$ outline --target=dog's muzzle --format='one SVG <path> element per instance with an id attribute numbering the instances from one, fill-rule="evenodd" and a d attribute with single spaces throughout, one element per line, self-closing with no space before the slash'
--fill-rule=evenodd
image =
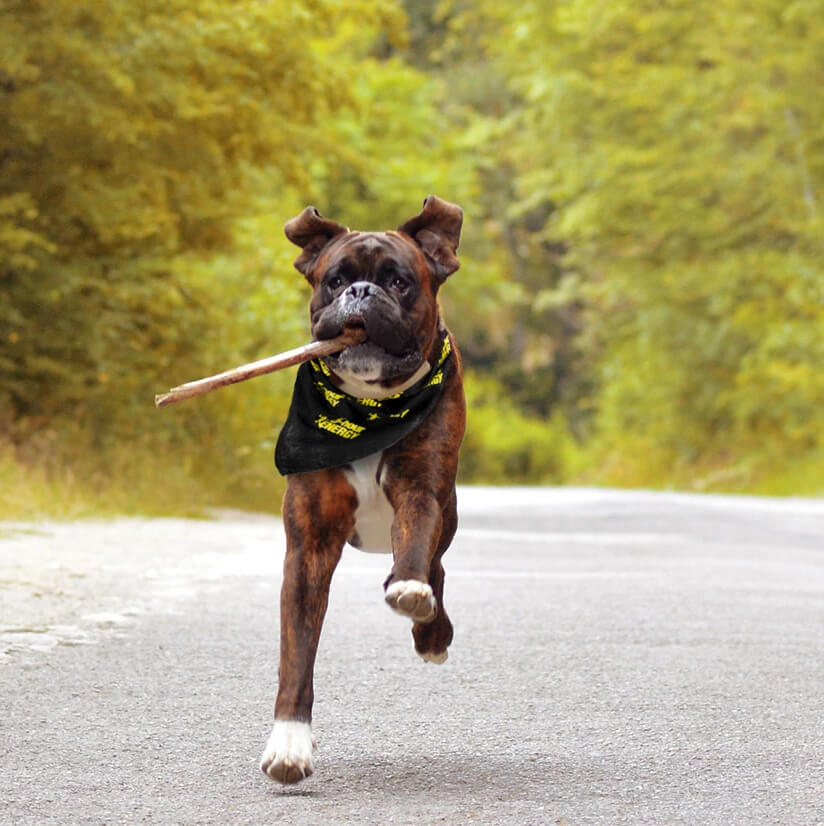
<path id="1" fill-rule="evenodd" d="M 354 326 L 364 326 L 364 319 L 370 309 L 370 305 L 376 301 L 379 288 L 370 282 L 359 281 L 350 285 L 342 294 L 339 299 L 339 315 L 343 327 Z"/>
<path id="2" fill-rule="evenodd" d="M 349 328 L 361 328 L 365 330 L 367 339 L 365 343 L 381 349 L 392 355 L 408 354 L 408 350 L 415 348 L 414 337 L 404 323 L 401 313 L 395 301 L 378 285 L 365 281 L 357 281 L 346 288 L 336 299 L 333 311 L 329 318 L 334 334 Z"/>

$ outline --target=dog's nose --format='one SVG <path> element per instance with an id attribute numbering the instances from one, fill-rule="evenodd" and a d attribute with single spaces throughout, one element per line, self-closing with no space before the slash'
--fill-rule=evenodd
<path id="1" fill-rule="evenodd" d="M 374 285 L 369 282 L 363 281 L 358 281 L 350 285 L 345 291 L 345 296 L 350 299 L 361 301 L 374 293 Z"/>

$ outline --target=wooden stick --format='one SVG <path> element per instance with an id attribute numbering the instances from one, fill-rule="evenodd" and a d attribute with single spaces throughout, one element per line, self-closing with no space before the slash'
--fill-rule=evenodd
<path id="1" fill-rule="evenodd" d="M 274 356 L 243 365 L 216 375 L 189 382 L 172 388 L 167 393 L 155 395 L 155 406 L 159 408 L 224 386 L 243 381 L 313 359 L 338 352 L 365 339 L 365 330 L 354 328 L 333 339 L 317 341 Z"/>

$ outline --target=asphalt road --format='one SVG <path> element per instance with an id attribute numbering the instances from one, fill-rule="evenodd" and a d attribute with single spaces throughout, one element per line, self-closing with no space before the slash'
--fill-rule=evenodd
<path id="1" fill-rule="evenodd" d="M 461 490 L 462 529 L 446 558 L 447 602 L 457 633 L 446 665 L 423 664 L 412 652 L 408 623 L 383 605 L 381 587 L 389 561 L 348 549 L 335 579 L 316 672 L 315 775 L 296 787 L 282 788 L 262 776 L 256 765 L 269 730 L 276 678 L 277 602 L 283 546 L 278 520 L 230 515 L 217 522 L 130 520 L 91 523 L 0 526 L 0 701 L 0 824 L 448 824 L 824 824 L 824 502 L 579 490 Z"/>

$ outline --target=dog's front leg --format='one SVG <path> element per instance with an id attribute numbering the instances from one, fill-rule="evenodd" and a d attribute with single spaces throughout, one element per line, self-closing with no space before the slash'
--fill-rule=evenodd
<path id="1" fill-rule="evenodd" d="M 281 618 L 279 684 L 275 708 L 275 722 L 261 760 L 261 769 L 268 776 L 283 783 L 296 783 L 313 773 L 313 743 L 311 731 L 314 663 L 333 573 L 341 555 L 343 545 L 353 529 L 354 495 L 340 472 L 325 471 L 290 476 L 284 501 L 283 516 L 287 540 L 281 596 Z"/>
<path id="2" fill-rule="evenodd" d="M 397 612 L 412 619 L 415 650 L 425 661 L 441 664 L 447 659 L 447 649 L 453 638 L 453 628 L 444 606 L 443 598 L 444 572 L 441 559 L 453 539 L 457 526 L 457 512 L 454 482 L 456 467 L 446 459 L 422 467 L 415 459 L 415 452 L 387 461 L 384 476 L 384 489 L 393 507 L 392 544 L 394 562 L 391 573 L 384 584 L 386 602 Z"/>
<path id="3" fill-rule="evenodd" d="M 395 610 L 409 617 L 418 623 L 429 623 L 435 618 L 438 608 L 433 589 L 429 583 L 431 567 L 438 548 L 443 525 L 443 512 L 435 496 L 428 491 L 420 491 L 405 485 L 396 485 L 392 491 L 392 502 L 395 512 L 392 530 L 392 542 L 394 562 L 391 574 L 385 583 L 385 595 L 387 603 Z"/>

